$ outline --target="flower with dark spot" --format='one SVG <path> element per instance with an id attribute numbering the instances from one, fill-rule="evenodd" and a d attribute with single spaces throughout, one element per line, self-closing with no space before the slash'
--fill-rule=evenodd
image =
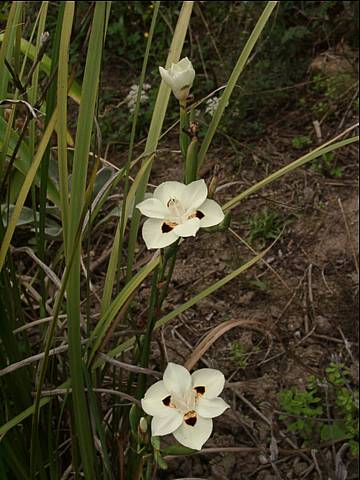
<path id="1" fill-rule="evenodd" d="M 224 375 L 218 370 L 207 368 L 197 370 L 191 375 L 185 367 L 173 363 L 169 363 L 164 373 L 163 380 L 157 382 L 150 387 L 141 401 L 143 410 L 148 414 L 153 416 L 151 426 L 152 436 L 160 436 L 172 433 L 178 442 L 189 448 L 200 450 L 211 434 L 213 427 L 213 418 L 222 414 L 229 406 L 223 399 L 217 396 L 222 392 L 225 382 Z"/>
<path id="2" fill-rule="evenodd" d="M 180 237 L 186 237 L 195 236 L 198 230 L 202 228 L 218 225 L 224 218 L 224 214 L 219 204 L 213 200 L 207 198 L 208 190 L 204 180 L 197 180 L 187 185 L 174 181 L 165 182 L 158 186 L 155 190 L 152 197 L 148 198 L 137 205 L 142 214 L 148 217 L 143 226 L 142 235 L 148 249 L 163 248 L 175 242 Z"/>

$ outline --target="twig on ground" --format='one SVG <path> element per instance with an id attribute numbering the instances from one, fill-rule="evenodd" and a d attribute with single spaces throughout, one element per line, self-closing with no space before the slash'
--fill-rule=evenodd
<path id="1" fill-rule="evenodd" d="M 32 322 L 21 326 L 14 330 L 13 329 L 13 334 L 16 334 L 39 325 L 50 322 L 53 320 L 53 316 L 49 316 Z M 58 319 L 66 319 L 68 315 L 64 314 L 58 316 Z"/>
<path id="2" fill-rule="evenodd" d="M 140 406 L 141 404 L 139 400 L 132 396 L 126 393 L 117 390 L 101 388 L 93 388 L 92 390 L 93 392 L 102 393 L 110 395 L 114 395 L 126 400 L 127 400 Z M 46 390 L 42 390 L 42 396 L 49 396 L 66 395 L 72 392 L 72 388 L 63 388 L 65 389 L 58 388 L 58 389 Z M 83 390 L 88 391 L 86 388 Z"/>
<path id="3" fill-rule="evenodd" d="M 265 264 L 270 271 L 275 275 L 286 289 L 290 291 L 291 290 L 287 283 L 283 280 L 280 274 L 263 258 L 260 261 Z M 231 228 L 229 226 L 229 231 L 244 245 L 250 250 L 253 254 L 258 255 L 258 252 L 255 251 L 248 242 L 247 242 Z"/>
<path id="4" fill-rule="evenodd" d="M 155 371 L 151 369 L 140 367 L 116 360 L 100 352 L 98 355 L 101 358 L 107 363 L 119 368 L 136 373 L 138 373 L 153 376 L 157 378 L 161 378 L 162 377 L 162 373 Z"/>
<path id="5" fill-rule="evenodd" d="M 44 352 L 28 357 L 20 361 L 13 363 L 6 367 L 0 370 L 0 377 L 19 369 L 29 365 L 43 359 L 44 357 Z M 63 345 L 50 350 L 49 351 L 49 356 L 58 355 L 56 354 L 62 353 L 68 350 L 68 345 Z M 81 344 L 87 343 L 87 340 L 81 340 Z"/>
<path id="6" fill-rule="evenodd" d="M 359 274 L 359 266 L 355 248 L 351 233 L 349 227 L 342 203 L 340 198 L 338 196 L 338 201 L 343 218 L 348 238 L 354 261 L 355 267 L 357 274 Z"/>
<path id="7" fill-rule="evenodd" d="M 313 459 L 315 467 L 315 468 L 319 476 L 319 480 L 322 480 L 322 474 L 320 469 L 319 466 L 316 456 L 316 450 L 314 449 L 311 450 L 311 455 Z"/>

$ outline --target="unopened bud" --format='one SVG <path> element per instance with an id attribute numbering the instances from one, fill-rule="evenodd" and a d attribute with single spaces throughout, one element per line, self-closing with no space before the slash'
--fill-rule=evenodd
<path id="1" fill-rule="evenodd" d="M 50 37 L 50 33 L 47 31 L 46 31 L 41 34 L 40 41 L 41 47 L 49 41 Z"/>
<path id="2" fill-rule="evenodd" d="M 50 33 L 47 31 L 46 31 L 42 33 L 40 39 L 40 47 L 38 52 L 37 61 L 37 62 L 41 61 L 42 58 L 47 48 L 50 38 Z"/>
<path id="3" fill-rule="evenodd" d="M 141 433 L 145 434 L 147 431 L 148 427 L 148 423 L 145 417 L 141 417 L 139 423 L 139 429 Z"/>

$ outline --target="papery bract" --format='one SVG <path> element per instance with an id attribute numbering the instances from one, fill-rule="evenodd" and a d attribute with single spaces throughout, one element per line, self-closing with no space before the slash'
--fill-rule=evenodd
<path id="1" fill-rule="evenodd" d="M 206 184 L 204 180 L 197 180 L 187 185 L 174 181 L 165 182 L 157 187 L 154 192 L 152 197 L 145 200 L 137 205 L 142 214 L 148 217 L 143 226 L 142 235 L 148 249 L 159 248 L 163 248 L 175 242 L 180 237 L 186 237 L 195 236 L 199 228 L 211 227 L 219 224 L 224 218 L 224 214 L 219 204 L 211 199 L 207 199 L 208 191 Z"/>
<path id="2" fill-rule="evenodd" d="M 191 375 L 185 367 L 173 363 L 169 363 L 164 373 L 163 380 L 157 382 L 150 387 L 141 401 L 143 410 L 153 417 L 151 425 L 152 436 L 160 436 L 172 433 L 179 443 L 193 449 L 200 450 L 211 434 L 213 426 L 212 418 L 219 416 L 230 406 L 218 395 L 222 392 L 225 382 L 224 375 L 218 370 L 207 368 L 196 371 Z"/>
<path id="3" fill-rule="evenodd" d="M 194 80 L 195 76 L 195 71 L 190 60 L 186 57 L 175 64 L 173 62 L 171 66 L 168 70 L 162 67 L 159 67 L 160 74 L 165 83 L 172 89 L 173 93 L 177 99 L 181 100 L 185 100 L 188 96 Z"/>

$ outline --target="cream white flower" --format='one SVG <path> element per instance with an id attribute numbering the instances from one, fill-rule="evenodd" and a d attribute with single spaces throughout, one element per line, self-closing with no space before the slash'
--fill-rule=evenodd
<path id="1" fill-rule="evenodd" d="M 198 180 L 186 185 L 176 181 L 172 181 L 164 182 L 155 189 L 152 197 L 143 201 L 136 206 L 142 214 L 148 217 L 143 226 L 142 235 L 148 249 L 163 248 L 175 242 L 180 237 L 186 237 L 195 236 L 199 228 L 218 225 L 224 218 L 224 214 L 220 206 L 213 200 L 207 199 L 208 191 L 206 184 L 204 180 Z"/>
<path id="2" fill-rule="evenodd" d="M 151 426 L 152 436 L 160 436 L 172 433 L 178 442 L 185 446 L 193 449 L 200 450 L 211 434 L 213 427 L 213 418 L 222 414 L 229 406 L 223 399 L 217 396 L 222 392 L 225 382 L 224 375 L 218 370 L 207 368 L 197 370 L 191 375 L 185 367 L 173 363 L 169 363 L 164 373 L 163 380 L 157 382 L 150 387 L 141 401 L 143 410 L 148 414 L 153 416 Z"/>
<path id="3" fill-rule="evenodd" d="M 168 70 L 162 67 L 159 67 L 160 74 L 165 83 L 171 88 L 175 96 L 179 100 L 185 100 L 188 96 L 194 80 L 195 76 L 195 71 L 190 60 L 186 57 L 175 64 L 173 62 L 171 66 Z"/>

